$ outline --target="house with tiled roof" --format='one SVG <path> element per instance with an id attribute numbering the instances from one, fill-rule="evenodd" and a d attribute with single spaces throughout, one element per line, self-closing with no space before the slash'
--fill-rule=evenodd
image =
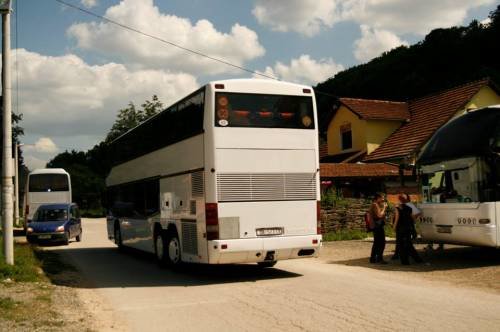
<path id="1" fill-rule="evenodd" d="M 488 79 L 484 79 L 430 95 L 419 98 L 408 102 L 408 108 L 411 115 L 410 121 L 404 124 L 385 139 L 383 143 L 371 153 L 363 159 L 367 162 L 388 161 L 407 164 L 414 164 L 416 158 L 421 150 L 437 129 L 441 127 L 453 118 L 471 110 L 500 103 L 500 89 L 492 82 Z"/>
<path id="2" fill-rule="evenodd" d="M 324 184 L 342 186 L 346 188 L 354 186 L 354 191 L 369 190 L 399 191 L 405 183 L 410 186 L 405 191 L 416 191 L 416 184 L 412 168 L 419 153 L 437 129 L 453 118 L 471 110 L 500 103 L 500 89 L 490 79 L 484 79 L 405 102 L 344 98 L 339 98 L 336 111 L 323 127 L 326 132 L 326 140 L 328 155 L 322 157 L 321 176 Z"/>

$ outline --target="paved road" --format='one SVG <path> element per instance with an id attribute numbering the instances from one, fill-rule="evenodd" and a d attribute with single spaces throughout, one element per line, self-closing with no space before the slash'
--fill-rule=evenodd
<path id="1" fill-rule="evenodd" d="M 86 288 L 83 294 L 93 292 L 113 309 L 102 314 L 119 320 L 132 331 L 252 331 L 263 330 L 270 331 L 379 330 L 440 330 L 467 331 L 471 330 L 496 331 L 500 330 L 500 294 L 480 290 L 466 289 L 447 283 L 428 281 L 402 274 L 393 275 L 362 267 L 331 264 L 319 259 L 308 259 L 279 262 L 274 269 L 262 270 L 252 265 L 228 266 L 192 266 L 182 273 L 159 269 L 150 256 L 133 253 L 122 254 L 106 238 L 105 220 L 101 219 L 87 219 L 83 221 L 85 235 L 81 243 L 72 242 L 69 246 L 48 248 L 60 252 L 80 269 L 86 282 L 79 287 Z"/>

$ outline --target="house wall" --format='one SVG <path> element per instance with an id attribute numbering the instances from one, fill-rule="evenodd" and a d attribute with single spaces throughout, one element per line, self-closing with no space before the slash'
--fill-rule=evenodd
<path id="1" fill-rule="evenodd" d="M 478 93 L 473 96 L 473 97 L 465 107 L 460 113 L 463 113 L 466 109 L 480 108 L 492 105 L 500 104 L 500 97 L 491 87 L 485 86 L 480 89 Z"/>
<path id="2" fill-rule="evenodd" d="M 328 154 L 331 155 L 347 152 L 358 151 L 366 149 L 366 129 L 367 125 L 365 120 L 361 120 L 357 115 L 344 106 L 341 106 L 330 123 L 328 129 L 327 134 Z M 351 125 L 353 143 L 351 149 L 345 150 L 341 150 L 341 135 L 340 128 L 342 125 L 350 123 Z"/>
<path id="3" fill-rule="evenodd" d="M 370 154 L 372 152 L 382 144 L 384 140 L 403 124 L 399 121 L 377 120 L 368 120 L 366 126 L 366 130 L 367 154 Z"/>

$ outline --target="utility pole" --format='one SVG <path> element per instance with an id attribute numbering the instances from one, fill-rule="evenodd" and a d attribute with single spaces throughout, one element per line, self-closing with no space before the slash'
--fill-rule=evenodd
<path id="1" fill-rule="evenodd" d="M 11 111 L 11 87 L 10 44 L 10 24 L 11 0 L 0 0 L 0 12 L 2 16 L 2 92 L 3 100 L 2 104 L 3 110 L 3 143 L 2 196 L 2 215 L 3 249 L 6 263 L 10 265 L 14 265 L 13 225 L 13 189 L 12 170 L 13 166 L 12 157 L 12 134 Z"/>
<path id="2" fill-rule="evenodd" d="M 15 166 L 14 164 L 15 172 L 15 177 L 14 188 L 15 192 L 14 197 L 15 195 L 14 210 L 14 225 L 19 228 L 19 200 L 20 202 L 19 195 L 19 160 L 18 151 L 23 144 L 17 144 L 16 142 L 15 147 Z"/>

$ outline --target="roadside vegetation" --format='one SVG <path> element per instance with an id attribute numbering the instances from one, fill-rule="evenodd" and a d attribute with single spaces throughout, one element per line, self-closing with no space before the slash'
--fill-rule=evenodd
<path id="1" fill-rule="evenodd" d="M 42 252 L 29 244 L 16 242 L 14 248 L 15 266 L 7 265 L 2 250 L 0 250 L 0 331 L 58 331 L 67 330 L 66 321 L 60 311 L 60 298 L 63 296 L 44 274 L 43 270 L 47 267 L 62 266 L 54 261 L 54 257 L 50 256 L 46 257 Z M 0 248 L 3 248 L 3 238 L 0 234 Z"/>

